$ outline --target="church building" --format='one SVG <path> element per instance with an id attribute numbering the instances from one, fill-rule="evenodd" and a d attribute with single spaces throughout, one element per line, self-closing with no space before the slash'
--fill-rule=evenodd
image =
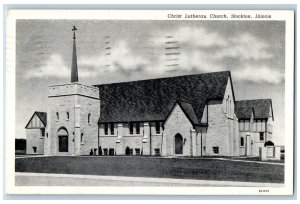
<path id="1" fill-rule="evenodd" d="M 138 155 L 171 156 L 260 156 L 265 146 L 274 146 L 272 128 L 274 119 L 271 99 L 267 99 L 236 101 L 232 81 L 231 73 L 228 71 L 171 77 L 109 84 L 87 85 L 79 83 L 77 62 L 75 28 L 74 26 L 71 78 L 70 83 L 49 86 L 48 105 L 47 112 L 34 112 L 26 127 L 27 141 L 27 154 L 62 155 Z"/>

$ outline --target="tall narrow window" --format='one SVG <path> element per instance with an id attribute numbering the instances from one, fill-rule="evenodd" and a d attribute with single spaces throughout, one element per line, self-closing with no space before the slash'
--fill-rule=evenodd
<path id="1" fill-rule="evenodd" d="M 129 133 L 132 134 L 133 134 L 134 125 L 131 121 L 129 124 Z"/>
<path id="2" fill-rule="evenodd" d="M 228 114 L 228 97 L 226 100 L 226 114 Z"/>
<path id="3" fill-rule="evenodd" d="M 56 120 L 59 120 L 59 114 L 60 113 L 56 112 Z"/>
<path id="4" fill-rule="evenodd" d="M 240 142 L 240 146 L 243 147 L 244 147 L 244 139 L 245 138 L 241 137 Z"/>
<path id="5" fill-rule="evenodd" d="M 83 141 L 83 133 L 81 133 L 81 137 L 80 140 L 82 144 Z"/>
<path id="6" fill-rule="evenodd" d="M 231 100 L 229 100 L 229 116 L 231 119 Z"/>
<path id="7" fill-rule="evenodd" d="M 136 134 L 140 134 L 140 123 L 138 123 L 140 122 L 136 123 Z"/>
<path id="8" fill-rule="evenodd" d="M 108 123 L 105 123 L 104 126 L 104 134 L 107 135 L 108 135 Z"/>
<path id="9" fill-rule="evenodd" d="M 90 125 L 90 121 L 91 115 L 89 112 L 88 117 L 88 122 Z"/>
<path id="10" fill-rule="evenodd" d="M 69 120 L 69 112 L 66 112 L 66 119 Z"/>
<path id="11" fill-rule="evenodd" d="M 260 132 L 259 135 L 260 133 L 260 141 L 263 141 L 264 139 L 264 132 Z"/>
<path id="12" fill-rule="evenodd" d="M 160 123 L 159 122 L 155 122 L 155 124 L 156 134 L 160 134 Z"/>
<path id="13" fill-rule="evenodd" d="M 114 135 L 114 123 L 110 123 L 110 127 L 111 135 Z"/>
<path id="14" fill-rule="evenodd" d="M 41 136 L 44 137 L 45 135 L 45 129 L 43 127 L 41 130 Z"/>

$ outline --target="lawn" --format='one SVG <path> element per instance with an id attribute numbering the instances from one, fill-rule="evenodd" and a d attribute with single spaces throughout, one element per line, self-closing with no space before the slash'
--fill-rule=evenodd
<path id="1" fill-rule="evenodd" d="M 171 158 L 128 156 L 101 156 L 99 157 L 49 157 L 15 158 L 15 172 L 22 172 L 51 173 L 74 174 L 97 175 L 128 176 L 141 177 L 175 178 L 210 180 L 218 180 L 256 182 L 284 183 L 284 166 L 280 165 L 273 165 L 265 163 L 256 163 L 220 160 L 206 158 L 196 159 Z"/>

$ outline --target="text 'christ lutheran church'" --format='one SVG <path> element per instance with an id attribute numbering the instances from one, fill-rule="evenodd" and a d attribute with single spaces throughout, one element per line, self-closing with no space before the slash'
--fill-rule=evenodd
<path id="1" fill-rule="evenodd" d="M 233 88 L 231 75 L 229 71 L 172 77 L 89 86 L 79 83 L 78 74 L 75 31 L 78 30 L 73 26 L 73 48 L 71 78 L 71 83 L 49 86 L 48 107 L 46 112 L 34 112 L 26 127 L 27 147 L 27 154 L 62 155 L 149 155 L 164 156 L 258 156 L 269 159 L 278 159 L 280 148 L 274 146 L 272 130 L 274 118 L 271 99 L 265 99 L 236 101 Z"/>

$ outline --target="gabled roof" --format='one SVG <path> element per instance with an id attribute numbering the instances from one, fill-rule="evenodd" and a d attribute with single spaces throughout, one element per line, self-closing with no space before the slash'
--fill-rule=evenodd
<path id="1" fill-rule="evenodd" d="M 198 121 L 201 121 L 201 119 L 206 101 L 214 99 L 223 99 L 230 72 L 226 71 L 224 72 L 220 72 L 172 77 L 137 81 L 98 85 L 94 85 L 99 88 L 101 103 L 99 123 L 112 122 L 145 121 L 164 121 L 167 117 L 177 100 L 184 101 L 190 104 Z M 189 104 L 184 109 L 190 110 Z"/>
<path id="2" fill-rule="evenodd" d="M 47 113 L 45 112 L 41 112 L 35 111 L 33 114 L 25 127 L 26 129 L 27 127 L 34 116 L 36 114 L 42 122 L 46 128 L 47 124 Z"/>
<path id="3" fill-rule="evenodd" d="M 270 110 L 272 111 L 272 116 L 273 118 L 272 100 L 270 99 L 259 99 L 255 100 L 248 100 L 236 101 L 235 106 L 235 112 L 236 116 L 240 119 L 250 119 L 252 111 L 254 112 L 254 118 L 257 119 L 267 119 L 269 118 Z"/>
<path id="4" fill-rule="evenodd" d="M 168 117 L 169 117 L 173 110 L 176 106 L 178 104 L 180 108 L 181 108 L 183 112 L 191 123 L 193 124 L 191 125 L 200 125 L 199 120 L 198 120 L 193 108 L 191 104 L 183 101 L 177 100 L 170 112 L 167 116 L 165 120 L 166 122 Z"/>

